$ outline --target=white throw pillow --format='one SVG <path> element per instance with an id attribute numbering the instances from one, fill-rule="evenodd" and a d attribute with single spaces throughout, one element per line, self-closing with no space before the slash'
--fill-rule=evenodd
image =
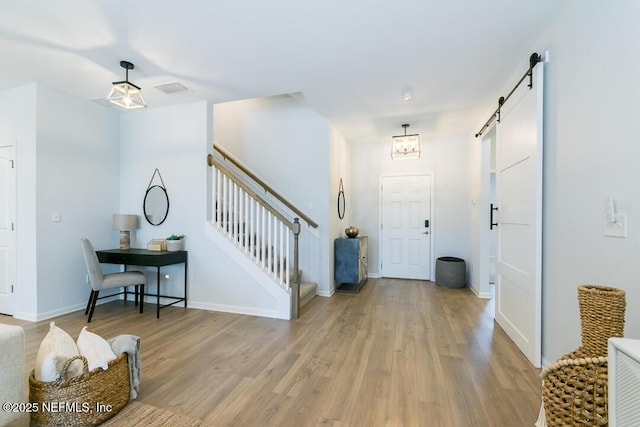
<path id="1" fill-rule="evenodd" d="M 81 355 L 87 358 L 89 370 L 91 371 L 99 367 L 100 367 L 107 371 L 109 362 L 116 359 L 117 357 L 109 344 L 105 339 L 94 333 L 87 330 L 86 325 L 81 331 L 77 341 L 77 346 Z"/>
<path id="2" fill-rule="evenodd" d="M 72 337 L 62 329 L 56 326 L 55 322 L 51 322 L 49 331 L 41 343 L 37 355 L 34 375 L 36 380 L 46 382 L 52 382 L 61 379 L 62 369 L 69 358 L 80 354 L 77 346 Z M 70 367 L 68 373 L 68 378 L 81 374 L 83 366 L 81 360 L 75 360 Z"/>

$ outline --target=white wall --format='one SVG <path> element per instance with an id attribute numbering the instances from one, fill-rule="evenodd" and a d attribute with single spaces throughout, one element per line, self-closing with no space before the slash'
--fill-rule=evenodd
<path id="1" fill-rule="evenodd" d="M 353 181 L 351 176 L 352 162 L 351 151 L 350 146 L 338 130 L 332 125 L 330 128 L 329 155 L 330 159 L 329 170 L 328 195 L 329 217 L 330 221 L 328 237 L 328 264 L 326 267 L 329 274 L 329 293 L 322 295 L 327 296 L 331 295 L 335 291 L 334 268 L 334 240 L 344 235 L 344 229 L 350 226 L 353 208 L 352 204 L 353 196 Z M 343 186 L 345 198 L 345 208 L 344 217 L 340 219 L 338 213 L 337 202 L 340 183 L 341 178 Z"/>
<path id="2" fill-rule="evenodd" d="M 276 303 L 272 296 L 268 293 L 235 263 L 231 257 L 207 238 L 204 233 L 207 216 L 207 169 L 206 156 L 211 143 L 210 131 L 212 115 L 211 105 L 204 101 L 172 107 L 150 109 L 143 111 L 133 111 L 121 115 L 121 181 L 120 192 L 121 212 L 141 215 L 141 228 L 132 233 L 132 245 L 136 247 L 146 247 L 147 242 L 153 238 L 165 238 L 173 233 L 186 235 L 185 246 L 189 253 L 188 277 L 189 283 L 189 307 L 269 316 L 274 314 Z M 166 221 L 158 226 L 152 226 L 143 220 L 143 205 L 144 195 L 155 168 L 159 169 L 166 187 L 170 201 L 170 209 Z M 162 293 L 173 295 L 182 295 L 184 270 L 182 265 L 163 267 L 162 272 L 170 275 L 169 279 L 161 279 Z M 150 292 L 155 291 L 155 269 L 148 269 L 147 273 Z"/>
<path id="3" fill-rule="evenodd" d="M 441 256 L 453 256 L 461 258 L 468 262 L 470 258 L 470 209 L 468 136 L 431 139 L 421 138 L 421 158 L 417 160 L 391 160 L 390 155 L 391 135 L 388 140 L 352 145 L 351 150 L 352 164 L 353 224 L 360 229 L 360 234 L 369 236 L 369 274 L 378 277 L 380 272 L 379 245 L 379 179 L 380 175 L 417 174 L 432 173 L 434 188 L 432 202 L 434 206 L 434 213 L 431 226 L 434 249 L 432 261 Z M 435 262 L 432 262 L 432 278 L 435 274 Z"/>
<path id="4" fill-rule="evenodd" d="M 49 317 L 86 305 L 89 289 L 86 279 L 86 269 L 81 250 L 80 237 L 88 237 L 97 248 L 107 246 L 114 247 L 118 235 L 112 229 L 112 214 L 118 203 L 119 164 L 118 149 L 118 115 L 116 111 L 41 85 L 38 89 L 37 145 L 37 206 L 38 310 L 39 316 Z M 60 213 L 61 222 L 52 222 L 51 217 L 54 210 Z"/>
<path id="5" fill-rule="evenodd" d="M 36 211 L 36 113 L 37 85 L 30 85 L 0 92 L 0 140 L 2 144 L 8 143 L 16 146 L 16 214 L 16 260 L 17 258 L 15 293 L 15 317 L 35 319 L 38 307 L 37 302 Z"/>
<path id="6" fill-rule="evenodd" d="M 556 17 L 533 48 L 539 52 L 549 49 L 550 59 L 546 71 L 545 94 L 545 131 L 543 297 L 543 359 L 548 363 L 580 344 L 580 328 L 576 288 L 583 283 L 603 284 L 624 289 L 627 293 L 626 336 L 640 338 L 640 285 L 638 281 L 640 274 L 640 199 L 638 195 L 640 145 L 637 140 L 640 92 L 637 81 L 640 70 L 640 58 L 635 52 L 635 42 L 640 40 L 640 2 L 629 0 L 616 2 L 615 6 L 596 0 L 570 2 L 564 13 Z M 603 237 L 603 202 L 608 195 L 616 199 L 618 211 L 628 216 L 628 239 Z"/>
<path id="7" fill-rule="evenodd" d="M 319 295 L 330 295 L 333 280 L 328 267 L 331 263 L 329 248 L 333 241 L 330 237 L 330 206 L 329 188 L 331 184 L 329 144 L 330 138 L 330 126 L 328 121 L 306 105 L 303 98 L 284 95 L 218 104 L 214 105 L 214 141 L 246 166 L 256 175 L 319 225 L 318 229 L 309 229 L 303 222 L 300 240 L 300 263 L 303 273 L 303 280 L 317 283 Z"/>
<path id="8" fill-rule="evenodd" d="M 523 65 L 531 52 L 549 52 L 549 61 L 545 66 L 543 245 L 543 363 L 548 364 L 581 344 L 577 289 L 580 284 L 600 284 L 624 289 L 627 293 L 626 336 L 640 339 L 640 313 L 636 308 L 640 302 L 640 264 L 637 260 L 640 249 L 640 201 L 636 184 L 640 179 L 640 171 L 636 164 L 640 154 L 640 146 L 635 140 L 640 90 L 636 82 L 640 69 L 640 58 L 629 53 L 629 42 L 640 39 L 640 3 L 629 0 L 618 2 L 615 8 L 595 0 L 566 2 L 563 12 L 552 18 L 536 43 L 523 52 Z M 628 238 L 604 237 L 604 199 L 610 196 L 616 200 L 618 211 L 628 215 Z M 505 82 L 505 94 L 524 70 L 522 64 L 514 68 L 514 82 Z M 471 149 L 471 163 L 479 162 L 479 139 Z M 472 240 L 478 239 L 478 231 L 474 229 Z M 474 165 L 472 174 L 476 175 L 480 172 Z"/>
<path id="9" fill-rule="evenodd" d="M 117 190 L 119 181 L 118 152 L 118 119 L 115 111 L 44 86 L 36 84 L 0 93 L 0 138 L 14 139 L 17 149 L 17 280 L 16 317 L 31 320 L 49 318 L 85 307 L 90 288 L 86 281 L 86 268 L 81 254 L 80 240 L 82 236 L 90 237 L 97 246 L 113 246 L 118 239 L 111 229 L 111 214 L 118 204 Z M 60 212 L 61 222 L 51 222 L 51 214 L 55 211 Z"/>

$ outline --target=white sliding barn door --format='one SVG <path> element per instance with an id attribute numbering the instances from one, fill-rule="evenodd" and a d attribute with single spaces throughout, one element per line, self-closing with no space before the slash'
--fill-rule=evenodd
<path id="1" fill-rule="evenodd" d="M 541 366 L 541 285 L 542 229 L 542 167 L 543 131 L 542 125 L 543 61 L 533 68 L 533 89 L 528 88 L 528 78 L 521 84 L 502 107 L 500 121 L 497 126 L 496 185 L 498 212 L 498 247 L 496 265 L 496 283 L 495 320 L 504 330 L 535 367 Z"/>

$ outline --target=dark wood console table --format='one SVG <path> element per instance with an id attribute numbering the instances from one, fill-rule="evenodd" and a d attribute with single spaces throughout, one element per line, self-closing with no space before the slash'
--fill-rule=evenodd
<path id="1" fill-rule="evenodd" d="M 146 293 L 140 297 L 142 300 L 145 296 L 155 296 L 157 299 L 157 318 L 160 318 L 160 309 L 184 301 L 184 307 L 187 308 L 187 277 L 188 255 L 187 251 L 177 251 L 173 252 L 165 251 L 151 251 L 144 249 L 131 249 L 127 250 L 113 249 L 107 250 L 97 250 L 96 253 L 100 263 L 115 264 L 119 264 L 124 265 L 125 271 L 128 265 L 146 266 L 156 267 L 157 281 L 157 294 L 152 294 Z M 180 297 L 164 295 L 161 295 L 160 286 L 160 267 L 169 265 L 179 264 L 184 262 L 184 296 Z M 160 305 L 160 297 L 174 300 L 173 302 L 164 305 Z"/>

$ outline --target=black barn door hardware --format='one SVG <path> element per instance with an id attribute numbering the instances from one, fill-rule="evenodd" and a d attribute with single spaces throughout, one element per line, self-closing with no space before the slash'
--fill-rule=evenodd
<path id="1" fill-rule="evenodd" d="M 491 203 L 490 206 L 490 230 L 494 229 L 493 228 L 498 226 L 498 224 L 496 221 L 494 224 L 494 211 L 498 211 L 498 207 Z"/>
<path id="2" fill-rule="evenodd" d="M 502 106 L 510 97 L 524 80 L 528 77 L 529 79 L 528 87 L 531 89 L 533 88 L 533 68 L 540 62 L 542 62 L 542 58 L 539 54 L 534 52 L 530 55 L 529 62 L 529 67 L 526 72 L 506 97 L 500 97 L 499 104 L 498 108 L 496 110 L 490 117 L 480 130 L 475 135 L 476 138 L 482 135 L 490 126 L 493 121 L 497 119 L 498 123 L 500 120 L 500 110 Z"/>

